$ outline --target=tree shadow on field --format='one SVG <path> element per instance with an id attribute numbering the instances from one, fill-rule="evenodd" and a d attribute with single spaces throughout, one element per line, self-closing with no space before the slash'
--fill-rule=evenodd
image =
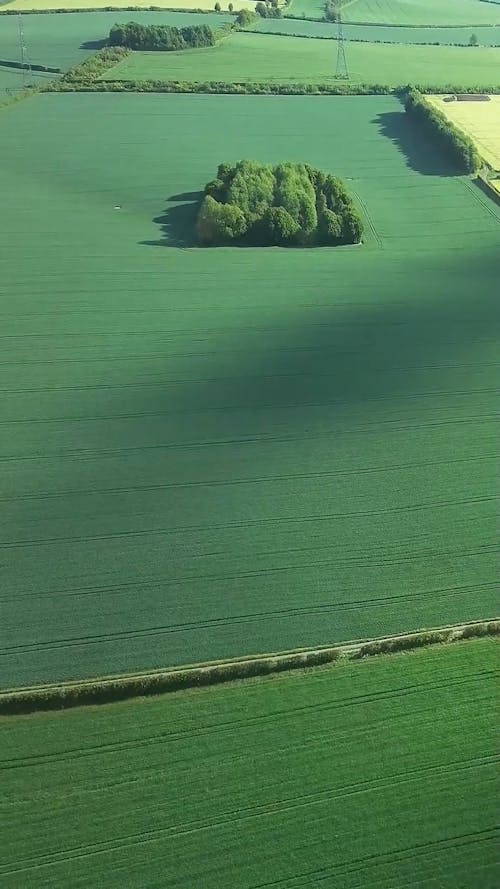
<path id="1" fill-rule="evenodd" d="M 104 47 L 108 46 L 108 38 L 101 38 L 101 39 L 85 41 L 80 44 L 80 49 L 95 50 L 103 49 Z"/>
<path id="2" fill-rule="evenodd" d="M 150 246 L 192 247 L 197 245 L 196 230 L 196 220 L 203 197 L 203 192 L 186 192 L 170 196 L 167 200 L 167 206 L 164 212 L 153 219 L 154 223 L 159 226 L 162 236 L 160 240 L 147 240 L 139 243 Z"/>
<path id="3" fill-rule="evenodd" d="M 405 156 L 408 167 L 421 174 L 435 176 L 451 176 L 460 175 L 460 171 L 436 146 L 432 139 L 419 131 L 418 126 L 402 111 L 380 113 L 374 120 L 378 127 L 381 134 L 390 139 Z"/>

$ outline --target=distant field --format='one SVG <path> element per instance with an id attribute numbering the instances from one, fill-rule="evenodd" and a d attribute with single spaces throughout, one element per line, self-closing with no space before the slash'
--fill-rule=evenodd
<path id="1" fill-rule="evenodd" d="M 171 8 L 202 9 L 213 10 L 215 4 L 210 0 L 154 0 L 154 4 L 147 0 L 105 0 L 11 0 L 6 3 L 0 3 L 0 13 L 5 9 L 22 11 L 31 10 L 71 9 L 88 8 L 92 9 L 101 7 L 118 9 L 130 6 L 139 6 L 147 10 L 151 5 L 159 7 Z M 255 4 L 254 0 L 237 0 L 234 5 L 236 9 L 246 8 L 254 8 Z M 221 0 L 221 7 L 227 11 L 227 3 Z M 135 11 L 129 15 L 135 20 Z"/>
<path id="2" fill-rule="evenodd" d="M 178 886 L 183 889 L 340 887 L 347 889 L 424 886 L 428 889 L 497 889 L 496 669 L 499 661 L 494 642 L 488 640 L 376 659 L 324 670 L 110 706 L 3 720 L 0 769 L 4 820 L 0 853 L 0 875 L 4 889 L 46 886 L 55 889 L 104 886 L 108 889 Z"/>
<path id="3" fill-rule="evenodd" d="M 456 125 L 470 135 L 476 145 L 481 156 L 494 170 L 500 171 L 500 96 L 491 96 L 488 102 L 443 101 L 443 97 L 430 97 L 430 101 Z"/>
<path id="4" fill-rule="evenodd" d="M 349 41 L 362 40 L 366 41 L 410 44 L 415 43 L 468 45 L 472 31 L 466 28 L 452 27 L 447 28 L 403 27 L 391 27 L 387 26 L 346 24 L 343 28 L 344 38 Z M 251 29 L 262 32 L 330 38 L 336 40 L 337 36 L 337 26 L 331 23 L 294 19 L 283 18 L 279 19 L 260 19 Z M 493 46 L 500 45 L 500 28 L 493 26 L 483 26 L 473 28 L 480 46 Z"/>
<path id="5" fill-rule="evenodd" d="M 461 26 L 500 23 L 500 9 L 496 9 L 494 5 L 476 0 L 355 0 L 342 8 L 342 16 L 345 21 L 355 21 L 410 25 L 428 25 Z M 293 9 L 297 2 L 305 4 L 311 2 L 315 5 L 317 0 L 293 0 Z"/>
<path id="6" fill-rule="evenodd" d="M 118 14 L 114 12 L 89 12 L 68 14 L 27 15 L 23 17 L 23 27 L 32 63 L 58 67 L 65 69 L 80 62 L 99 48 L 107 38 L 111 27 L 117 20 L 127 20 L 132 16 L 135 21 L 154 24 L 169 24 L 181 27 L 191 24 L 203 23 L 211 25 L 231 20 L 229 16 L 218 15 L 159 12 L 139 12 Z M 2 19 L 0 30 L 0 59 L 11 60 L 19 60 L 19 37 L 17 16 L 7 16 Z M 21 75 L 16 73 L 17 80 L 21 81 Z"/>
<path id="7" fill-rule="evenodd" d="M 333 82 L 335 69 L 335 50 L 331 42 L 290 37 L 268 36 L 244 32 L 232 35 L 217 46 L 206 49 L 165 53 L 133 53 L 114 68 L 103 75 L 103 79 L 144 80 L 223 81 Z M 421 84 L 477 86 L 500 85 L 500 49 L 478 48 L 471 52 L 470 48 L 443 46 L 382 45 L 351 43 L 346 51 L 352 80 L 395 86 L 411 82 Z"/>
<path id="8" fill-rule="evenodd" d="M 1 673 L 4 686 L 178 664 L 371 636 L 489 616 L 495 611 L 497 572 L 494 488 L 497 448 L 499 208 L 466 179 L 455 176 L 431 143 L 421 140 L 394 97 L 341 98 L 45 94 L 2 110 L 0 184 L 2 211 L 9 222 L 3 234 L 1 445 L 2 628 Z M 190 250 L 197 195 L 220 161 L 243 157 L 264 161 L 301 160 L 346 178 L 368 223 L 365 246 L 342 250 Z"/>

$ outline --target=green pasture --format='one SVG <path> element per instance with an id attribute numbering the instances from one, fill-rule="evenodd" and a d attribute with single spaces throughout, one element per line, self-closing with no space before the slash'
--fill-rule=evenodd
<path id="1" fill-rule="evenodd" d="M 345 24 L 343 28 L 344 38 L 348 41 L 358 41 L 412 44 L 445 44 L 468 45 L 471 34 L 475 33 L 480 46 L 500 46 L 500 27 L 490 26 L 482 26 L 471 29 L 460 27 L 445 27 L 435 28 L 373 25 Z M 256 24 L 250 30 L 262 33 L 284 34 L 294 36 L 337 39 L 337 25 L 333 23 L 286 18 L 276 19 L 265 19 L 259 18 Z"/>
<path id="2" fill-rule="evenodd" d="M 428 889 L 493 889 L 497 886 L 496 823 L 497 817 L 495 642 L 487 640 L 381 658 L 331 668 L 121 704 L 3 720 L 0 768 L 4 822 L 0 855 L 0 874 L 4 889 L 105 886 L 110 889 L 174 886 L 192 889 L 275 887 L 279 889 L 332 886 L 348 889 L 424 886 Z"/>
<path id="3" fill-rule="evenodd" d="M 430 143 L 421 138 L 394 97 L 291 97 L 74 94 L 44 94 L 2 110 L 0 184 L 4 218 L 1 314 L 2 682 L 4 687 L 315 645 L 491 616 L 496 610 L 497 557 L 494 492 L 497 446 L 499 208 L 467 179 L 456 175 Z M 345 249 L 190 249 L 199 194 L 220 163 L 246 157 L 265 162 L 302 161 L 344 177 L 366 218 L 366 244 Z"/>
<path id="4" fill-rule="evenodd" d="M 0 66 L 0 103 L 10 99 L 21 91 L 23 87 L 23 81 L 22 72 L 8 67 Z M 38 85 L 47 81 L 47 76 L 38 73 L 32 76 L 32 81 Z"/>
<path id="5" fill-rule="evenodd" d="M 134 53 L 127 57 L 114 68 L 105 72 L 102 79 L 204 81 L 322 82 L 334 82 L 336 47 L 328 41 L 240 32 L 233 34 L 217 46 L 206 49 L 164 53 Z M 349 43 L 347 50 L 348 63 L 352 81 L 396 86 L 408 83 L 444 85 L 483 86 L 500 84 L 500 49 L 441 46 L 422 46 Z"/>
<path id="6" fill-rule="evenodd" d="M 342 7 L 342 18 L 344 22 L 356 22 L 413 26 L 447 26 L 490 25 L 500 24 L 500 12 L 494 5 L 477 0 L 352 0 Z M 289 13 L 296 16 L 305 16 L 320 19 L 324 16 L 324 0 L 290 0 Z"/>
<path id="7" fill-rule="evenodd" d="M 342 7 L 342 17 L 346 22 L 351 21 L 409 25 L 460 26 L 492 24 L 500 24 L 500 10 L 490 3 L 486 3 L 481 0 L 354 0 Z M 293 0 L 292 10 L 297 2 L 306 6 L 310 2 L 314 7 L 319 0 Z"/>
<path id="8" fill-rule="evenodd" d="M 231 20 L 229 16 L 190 13 L 155 12 L 137 11 L 131 12 L 116 10 L 112 12 L 96 12 L 61 14 L 40 14 L 23 16 L 23 26 L 31 63 L 66 69 L 92 54 L 105 43 L 111 27 L 115 22 L 132 20 L 145 24 L 168 24 L 180 27 L 200 23 L 219 26 L 225 22 Z M 20 61 L 19 36 L 17 16 L 2 16 L 0 23 L 0 60 Z"/>

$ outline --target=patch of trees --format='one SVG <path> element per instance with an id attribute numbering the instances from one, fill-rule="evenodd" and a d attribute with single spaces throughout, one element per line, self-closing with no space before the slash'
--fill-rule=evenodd
<path id="1" fill-rule="evenodd" d="M 237 13 L 235 20 L 236 24 L 239 28 L 243 28 L 248 27 L 255 22 L 257 18 L 256 13 L 246 8 L 244 8 Z"/>
<path id="2" fill-rule="evenodd" d="M 278 5 L 278 0 L 262 0 L 258 0 L 255 7 L 255 11 L 257 15 L 263 18 L 282 18 L 282 12 Z"/>
<path id="3" fill-rule="evenodd" d="M 481 166 L 481 159 L 473 142 L 468 136 L 452 124 L 444 114 L 426 101 L 423 95 L 417 89 L 410 89 L 405 98 L 405 108 L 407 113 L 418 122 L 421 127 L 432 135 L 446 153 L 452 162 L 461 170 L 467 173 L 475 173 Z"/>
<path id="4" fill-rule="evenodd" d="M 198 25 L 179 28 L 166 25 L 144 25 L 134 22 L 123 24 L 114 24 L 110 30 L 109 37 L 109 45 L 125 47 L 133 50 L 152 51 L 173 51 L 194 48 L 214 46 L 216 42 L 215 35 L 212 29 L 206 25 Z"/>
<path id="5" fill-rule="evenodd" d="M 205 196 L 198 215 L 197 228 L 199 243 L 203 246 L 240 245 L 267 246 L 309 246 L 351 244 L 361 242 L 363 228 L 360 216 L 341 180 L 330 174 L 324 173 L 306 164 L 282 163 L 275 166 L 265 165 L 243 159 L 234 165 L 223 163 L 219 165 L 216 178 L 205 186 Z"/>
<path id="6" fill-rule="evenodd" d="M 324 7 L 324 21 L 331 22 L 337 22 L 342 8 L 346 3 L 350 2 L 350 0 L 326 0 Z"/>

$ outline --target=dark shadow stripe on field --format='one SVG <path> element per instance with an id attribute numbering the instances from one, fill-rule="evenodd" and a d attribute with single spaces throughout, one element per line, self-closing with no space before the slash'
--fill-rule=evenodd
<path id="1" fill-rule="evenodd" d="M 445 153 L 436 144 L 434 139 L 427 134 L 420 132 L 418 126 L 402 111 L 380 113 L 374 120 L 378 127 L 381 134 L 392 141 L 397 148 L 404 154 L 408 167 L 418 173 L 433 176 L 452 176 L 460 175 L 461 171 L 452 162 L 447 160 Z"/>

